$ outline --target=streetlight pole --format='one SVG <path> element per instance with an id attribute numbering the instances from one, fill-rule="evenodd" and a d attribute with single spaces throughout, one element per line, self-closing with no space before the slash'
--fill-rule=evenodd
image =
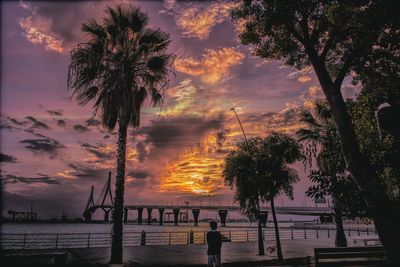
<path id="1" fill-rule="evenodd" d="M 377 126 L 380 140 L 381 142 L 384 137 L 384 133 L 388 133 L 393 136 L 396 140 L 398 140 L 400 136 L 400 129 L 399 125 L 396 121 L 396 118 L 399 114 L 399 109 L 397 108 L 392 107 L 389 103 L 385 102 L 380 105 L 379 106 L 375 112 L 375 118 L 377 122 Z"/>
<path id="2" fill-rule="evenodd" d="M 244 130 L 240 120 L 236 112 L 235 108 L 231 108 L 231 109 L 234 113 L 241 128 L 242 132 L 243 133 L 246 144 L 247 144 L 247 137 Z"/>
<path id="3" fill-rule="evenodd" d="M 259 202 L 259 204 L 258 224 L 258 243 L 259 255 L 265 255 L 264 245 L 263 238 L 261 223 L 260 218 L 260 211 L 261 207 Z M 231 108 L 231 109 L 234 113 L 236 117 L 242 131 L 246 144 L 247 148 L 249 147 L 248 144 L 248 140 L 245 132 L 241 122 L 236 112 L 235 108 Z"/>
<path id="4" fill-rule="evenodd" d="M 385 112 L 383 111 L 390 110 L 391 110 L 391 105 L 385 102 L 380 105 L 379 106 L 375 112 L 375 119 L 376 119 L 379 136 L 379 138 L 382 142 L 382 126 L 381 119 L 382 115 L 381 114 Z"/>

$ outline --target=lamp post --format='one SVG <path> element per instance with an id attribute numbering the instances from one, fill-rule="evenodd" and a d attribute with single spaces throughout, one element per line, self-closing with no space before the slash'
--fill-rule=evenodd
<path id="1" fill-rule="evenodd" d="M 261 210 L 259 210 L 258 218 L 258 243 L 259 255 L 265 255 L 265 252 L 263 239 L 262 228 L 260 218 L 260 211 Z M 231 108 L 231 109 L 234 113 L 236 117 L 242 131 L 246 144 L 247 148 L 248 146 L 248 140 L 245 132 L 241 122 L 236 112 L 235 108 Z M 259 208 L 260 209 L 260 203 L 259 205 Z"/>
<path id="2" fill-rule="evenodd" d="M 390 120 L 390 118 L 388 119 L 392 110 L 391 106 L 389 103 L 385 102 L 378 106 L 377 110 L 375 112 L 375 119 L 376 119 L 379 136 L 379 138 L 382 142 L 383 135 L 382 137 L 382 129 L 388 128 L 386 127 L 391 125 L 387 125 Z"/>
<path id="3" fill-rule="evenodd" d="M 246 144 L 247 144 L 247 137 L 244 130 L 240 120 L 236 112 L 235 108 L 231 108 L 231 109 L 234 113 L 241 128 Z"/>
<path id="4" fill-rule="evenodd" d="M 382 141 L 384 137 L 384 132 L 391 134 L 397 141 L 399 137 L 400 139 L 400 125 L 397 123 L 396 118 L 397 120 L 400 114 L 400 111 L 398 107 L 392 107 L 389 103 L 385 102 L 380 105 L 379 106 L 375 112 L 375 117 L 377 124 L 379 135 L 380 140 Z"/>

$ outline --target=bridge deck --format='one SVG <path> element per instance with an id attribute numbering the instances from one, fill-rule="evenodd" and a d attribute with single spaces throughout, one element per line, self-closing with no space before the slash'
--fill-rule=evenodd
<path id="1" fill-rule="evenodd" d="M 240 211 L 240 207 L 235 205 L 223 205 L 219 206 L 209 205 L 174 205 L 152 204 L 143 204 L 145 205 L 137 204 L 132 205 L 125 205 L 125 208 L 132 210 L 136 210 L 139 208 L 147 209 L 148 208 L 154 209 L 158 209 L 162 208 L 167 210 L 177 208 L 183 210 L 190 210 L 194 209 L 207 210 L 221 210 L 236 211 Z M 328 215 L 334 213 L 330 207 L 276 207 L 276 213 L 280 214 L 301 215 L 312 215 L 317 216 L 324 215 Z M 91 210 L 102 208 L 109 209 L 114 207 L 111 205 L 105 205 L 101 206 L 99 205 L 91 206 Z M 262 207 L 262 211 L 271 211 L 271 207 Z"/>

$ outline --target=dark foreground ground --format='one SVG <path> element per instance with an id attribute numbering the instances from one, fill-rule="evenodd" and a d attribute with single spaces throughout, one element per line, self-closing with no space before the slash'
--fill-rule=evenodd
<path id="1" fill-rule="evenodd" d="M 206 266 L 207 261 L 206 252 L 207 248 L 206 245 L 176 245 L 172 246 L 156 246 L 128 247 L 124 248 L 124 265 L 108 265 L 108 261 L 110 256 L 110 248 L 71 249 L 65 250 L 49 250 L 40 252 L 67 252 L 67 266 L 123 266 L 127 267 L 134 266 L 186 266 L 190 267 L 201 266 Z M 276 252 L 273 248 L 275 244 L 266 242 L 265 243 L 266 252 L 264 256 L 258 256 L 258 246 L 257 242 L 246 242 L 224 243 L 222 250 L 222 258 L 223 266 L 275 266 L 279 265 L 276 259 Z M 328 239 L 322 240 L 320 239 L 307 240 L 283 240 L 282 244 L 283 248 L 283 255 L 286 260 L 285 266 L 307 266 L 311 256 L 313 256 L 315 247 L 330 247 L 334 246 L 334 239 Z M 2 251 L 1 266 L 5 267 L 26 266 L 48 266 L 53 263 L 55 267 L 53 259 L 41 259 L 17 256 L 32 253 L 38 253 L 38 251 Z M 13 254 L 15 257 L 8 257 Z"/>

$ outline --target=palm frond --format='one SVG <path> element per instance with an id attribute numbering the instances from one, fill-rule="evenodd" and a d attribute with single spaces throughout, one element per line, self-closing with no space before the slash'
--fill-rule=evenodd
<path id="1" fill-rule="evenodd" d="M 168 46 L 170 42 L 170 37 L 169 33 L 164 32 L 159 29 L 154 30 L 152 29 L 146 29 L 141 35 L 139 39 L 139 45 L 145 46 L 148 51 L 155 52 L 159 52 L 165 50 Z"/>
<path id="2" fill-rule="evenodd" d="M 147 27 L 149 17 L 138 8 L 133 6 L 126 8 L 119 6 L 113 8 L 109 6 L 105 9 L 107 15 L 101 24 L 92 19 L 82 25 L 82 31 L 88 34 L 89 38 L 86 43 L 79 44 L 71 51 L 71 60 L 68 70 L 68 88 L 73 90 L 72 96 L 76 98 L 79 104 L 84 105 L 90 102 L 94 101 L 94 114 L 101 113 L 102 124 L 109 129 L 113 129 L 117 123 L 129 125 L 136 127 L 140 126 L 140 112 L 146 98 L 150 96 L 152 104 L 159 104 L 162 100 L 162 92 L 166 87 L 172 71 L 173 56 L 164 52 L 170 42 L 169 35 L 158 29 L 154 30 Z"/>
<path id="3" fill-rule="evenodd" d="M 311 127 L 317 127 L 315 128 L 321 127 L 321 126 L 314 117 L 309 110 L 302 110 L 300 114 L 300 121 L 305 123 L 309 125 Z"/>
<path id="4" fill-rule="evenodd" d="M 82 24 L 81 30 L 86 33 L 89 33 L 92 37 L 96 38 L 101 39 L 106 37 L 106 34 L 102 25 L 98 24 L 96 20 L 92 19 L 89 19 L 88 21 Z"/>
<path id="5" fill-rule="evenodd" d="M 139 7 L 137 7 L 131 6 L 128 11 L 127 13 L 127 17 L 129 21 L 129 26 L 132 31 L 136 33 L 140 32 L 148 25 L 149 19 L 147 14 L 141 11 Z"/>
<path id="6" fill-rule="evenodd" d="M 296 134 L 297 136 L 299 141 L 310 141 L 314 142 L 319 143 L 322 141 L 321 134 L 319 131 L 312 130 L 310 129 L 302 128 L 298 130 L 297 129 Z"/>
<path id="7" fill-rule="evenodd" d="M 319 119 L 325 122 L 327 122 L 332 119 L 333 115 L 327 103 L 326 102 L 322 102 L 318 101 L 317 100 L 315 110 L 317 115 Z"/>

